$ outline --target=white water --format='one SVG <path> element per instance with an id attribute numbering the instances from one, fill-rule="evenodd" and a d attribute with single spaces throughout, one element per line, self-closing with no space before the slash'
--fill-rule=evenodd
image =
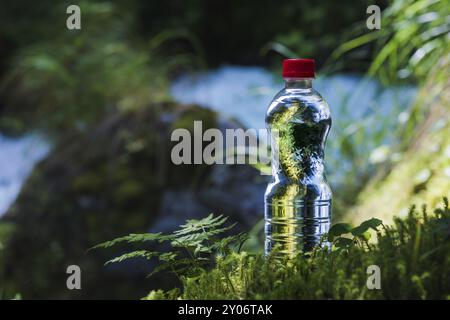
<path id="1" fill-rule="evenodd" d="M 338 183 L 354 169 L 351 163 L 342 159 L 342 139 L 353 135 L 358 132 L 364 131 L 364 140 L 356 144 L 357 157 L 364 163 L 379 161 L 385 154 L 392 142 L 393 133 L 408 117 L 408 111 L 416 92 L 415 88 L 411 86 L 395 87 L 384 87 L 375 80 L 356 75 L 337 74 L 316 79 L 313 84 L 314 88 L 321 93 L 330 106 L 333 119 L 333 124 L 327 144 L 327 164 L 330 180 Z M 239 120 L 247 127 L 256 129 L 265 128 L 264 120 L 266 110 L 272 98 L 283 86 L 281 79 L 277 79 L 272 73 L 261 67 L 225 66 L 218 69 L 201 73 L 184 75 L 175 81 L 171 88 L 171 95 L 180 103 L 195 103 L 212 109 Z M 380 131 L 384 137 L 379 141 Z"/>
<path id="2" fill-rule="evenodd" d="M 182 76 L 174 82 L 171 88 L 171 94 L 178 101 L 182 103 L 195 103 L 216 110 L 240 120 L 247 126 L 253 128 L 265 128 L 264 120 L 266 110 L 272 98 L 283 86 L 281 79 L 277 80 L 273 74 L 264 68 L 258 67 L 225 66 L 216 70 Z M 339 112 L 345 109 L 349 111 L 351 117 L 356 120 L 362 118 L 370 112 L 388 112 L 395 106 L 407 107 L 415 93 L 415 89 L 411 87 L 391 88 L 383 88 L 377 81 L 368 79 L 355 75 L 334 75 L 319 78 L 314 81 L 314 86 L 327 101 L 331 108 L 334 120 L 339 117 Z"/>
<path id="3" fill-rule="evenodd" d="M 50 150 L 50 144 L 41 135 L 33 134 L 29 134 L 18 138 L 12 138 L 0 135 L 0 217 L 4 214 L 17 197 L 24 182 L 30 174 L 35 164 L 46 156 Z"/>
<path id="4" fill-rule="evenodd" d="M 252 128 L 264 128 L 264 118 L 267 107 L 272 98 L 282 87 L 282 82 L 274 77 L 272 73 L 262 68 L 256 67 L 225 66 L 216 70 L 181 77 L 173 83 L 171 90 L 173 97 L 181 103 L 194 103 L 203 105 L 240 120 L 245 125 Z M 326 99 L 331 107 L 334 122 L 329 141 L 341 131 L 353 129 L 347 123 L 355 123 L 371 114 L 385 114 L 402 115 L 403 119 L 416 90 L 412 87 L 392 88 L 384 88 L 373 80 L 366 80 L 359 76 L 335 75 L 327 77 L 316 79 L 314 86 Z M 24 182 L 28 177 L 36 164 L 48 154 L 51 148 L 50 144 L 42 135 L 30 134 L 17 138 L 6 137 L 0 134 L 0 217 L 4 214 L 17 197 Z M 353 169 L 345 163 L 339 161 L 339 150 L 329 143 L 330 162 L 334 161 L 344 170 L 338 170 L 343 174 Z M 366 148 L 371 151 L 374 147 L 367 141 Z M 397 121 L 395 118 L 390 126 L 395 126 Z M 366 124 L 370 130 L 371 123 Z M 335 175 L 334 181 L 339 180 Z M 339 124 L 343 123 L 346 127 Z"/>

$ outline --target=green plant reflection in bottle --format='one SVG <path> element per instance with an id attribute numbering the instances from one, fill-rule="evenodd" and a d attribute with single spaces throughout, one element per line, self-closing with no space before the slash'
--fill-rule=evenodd
<path id="1" fill-rule="evenodd" d="M 278 246 L 281 253 L 289 255 L 294 255 L 302 251 L 309 251 L 320 242 L 322 235 L 328 231 L 331 217 L 331 191 L 326 181 L 324 170 L 324 151 L 325 143 L 331 124 L 331 115 L 327 104 L 322 98 L 312 87 L 312 78 L 287 78 L 285 88 L 276 95 L 269 107 L 266 116 L 266 125 L 271 136 L 273 181 L 268 185 L 265 196 L 266 242 L 266 253 L 270 252 L 274 246 Z"/>

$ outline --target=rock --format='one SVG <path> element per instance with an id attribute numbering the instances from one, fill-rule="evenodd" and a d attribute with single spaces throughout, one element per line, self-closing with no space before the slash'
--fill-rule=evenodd
<path id="1" fill-rule="evenodd" d="M 4 254 L 5 265 L 6 293 L 13 294 L 18 291 L 26 298 L 138 298 L 147 294 L 150 289 L 164 286 L 161 278 L 144 278 L 149 272 L 148 265 L 141 262 L 132 262 L 122 265 L 103 267 L 104 262 L 121 252 L 104 250 L 86 251 L 101 242 L 131 233 L 154 231 L 170 232 L 189 218 L 199 218 L 211 213 L 229 215 L 231 221 L 238 221 L 240 230 L 246 230 L 263 217 L 263 195 L 266 182 L 253 167 L 242 165 L 182 165 L 176 166 L 170 162 L 170 133 L 177 127 L 192 128 L 193 120 L 202 120 L 204 129 L 214 127 L 225 128 L 236 127 L 236 123 L 221 118 L 215 112 L 195 106 L 181 106 L 170 103 L 160 103 L 141 110 L 111 116 L 86 133 L 70 133 L 56 146 L 51 154 L 37 166 L 23 188 L 15 203 L 0 221 L 0 225 L 5 224 L 12 225 L 14 230 L 6 243 Z M 82 290 L 67 290 L 66 285 L 66 267 L 73 264 L 79 265 L 82 271 Z"/>

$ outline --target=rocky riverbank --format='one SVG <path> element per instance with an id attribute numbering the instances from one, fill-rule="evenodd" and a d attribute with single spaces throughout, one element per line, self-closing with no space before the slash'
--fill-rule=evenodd
<path id="1" fill-rule="evenodd" d="M 149 272 L 149 266 L 141 262 L 115 268 L 105 268 L 103 264 L 109 256 L 107 252 L 86 252 L 89 248 L 101 242 L 126 234 L 153 231 L 168 232 L 187 219 L 202 217 L 212 212 L 229 216 L 231 220 L 239 222 L 239 229 L 247 229 L 263 216 L 262 197 L 266 182 L 256 169 L 242 165 L 214 165 L 176 166 L 170 162 L 170 132 L 177 127 L 190 128 L 195 120 L 202 120 L 205 129 L 212 127 L 225 128 L 235 127 L 240 124 L 220 117 L 216 112 L 192 105 L 186 106 L 169 103 L 159 103 L 138 111 L 109 116 L 93 129 L 83 133 L 67 134 L 43 162 L 37 166 L 23 188 L 17 200 L 4 216 L 0 225 L 8 225 L 12 231 L 7 239 L 4 254 L 6 282 L 5 287 L 6 292 L 19 292 L 29 298 L 46 296 L 56 298 L 137 298 L 147 293 L 149 288 L 165 286 L 157 277 L 142 281 Z M 83 291 L 69 291 L 66 287 L 66 267 L 73 264 L 80 265 L 83 275 Z"/>

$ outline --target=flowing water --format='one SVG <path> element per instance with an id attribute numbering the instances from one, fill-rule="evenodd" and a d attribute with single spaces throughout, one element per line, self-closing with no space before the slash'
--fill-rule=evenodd
<path id="1" fill-rule="evenodd" d="M 238 119 L 247 126 L 253 128 L 265 128 L 264 118 L 268 106 L 272 98 L 283 86 L 282 80 L 269 71 L 260 67 L 225 66 L 215 70 L 184 75 L 174 81 L 171 88 L 171 94 L 178 101 L 182 103 L 196 103 L 220 112 Z M 349 117 L 355 121 L 363 118 L 372 112 L 386 113 L 391 111 L 394 106 L 400 106 L 405 108 L 409 105 L 416 92 L 415 87 L 384 88 L 376 80 L 364 78 L 360 75 L 348 75 L 339 74 L 325 77 L 320 77 L 314 81 L 313 87 L 321 93 L 330 106 L 334 119 L 344 116 L 343 111 L 345 111 L 345 117 Z"/>
<path id="2" fill-rule="evenodd" d="M 0 135 L 0 217 L 4 214 L 17 197 L 24 182 L 32 171 L 35 164 L 46 156 L 50 150 L 50 144 L 43 136 L 36 134 L 29 134 L 24 136 L 13 138 Z"/>
<path id="3" fill-rule="evenodd" d="M 282 82 L 266 69 L 258 67 L 225 66 L 215 70 L 182 76 L 174 82 L 171 88 L 171 93 L 176 100 L 182 103 L 196 103 L 208 107 L 239 120 L 248 127 L 255 128 L 265 128 L 264 119 L 267 107 L 271 99 L 282 87 Z M 415 94 L 415 88 L 411 87 L 393 88 L 384 88 L 375 81 L 352 75 L 334 75 L 317 79 L 314 86 L 326 99 L 330 105 L 334 121 L 329 140 L 333 141 L 339 129 L 339 120 L 346 124 L 356 123 L 371 114 L 377 113 L 386 114 L 391 113 L 395 108 L 397 114 L 404 114 Z M 34 166 L 50 152 L 51 145 L 43 136 L 35 134 L 28 134 L 21 137 L 7 137 L 0 134 L 0 217 L 15 200 L 24 182 L 32 171 Z M 339 149 L 327 144 L 327 155 L 329 163 L 334 159 L 343 169 L 347 164 L 339 161 Z M 367 149 L 374 148 L 370 144 Z M 342 130 L 349 129 L 346 125 Z M 338 180 L 337 175 L 334 180 Z"/>
<path id="4" fill-rule="evenodd" d="M 318 78 L 313 83 L 313 87 L 323 96 L 330 106 L 333 120 L 333 126 L 326 147 L 326 162 L 328 178 L 332 185 L 337 185 L 343 181 L 346 175 L 350 174 L 354 168 L 351 162 L 344 160 L 342 142 L 345 137 L 350 137 L 362 130 L 366 139 L 356 145 L 356 153 L 362 166 L 368 164 L 372 154 L 379 156 L 392 142 L 392 133 L 408 118 L 408 112 L 417 89 L 413 86 L 391 87 L 385 87 L 373 79 L 369 79 L 359 75 L 337 74 Z M 283 88 L 282 78 L 261 67 L 224 66 L 215 70 L 184 75 L 174 81 L 171 88 L 171 95 L 180 103 L 195 103 L 212 109 L 239 120 L 248 128 L 265 128 L 265 114 L 272 97 Z"/>

